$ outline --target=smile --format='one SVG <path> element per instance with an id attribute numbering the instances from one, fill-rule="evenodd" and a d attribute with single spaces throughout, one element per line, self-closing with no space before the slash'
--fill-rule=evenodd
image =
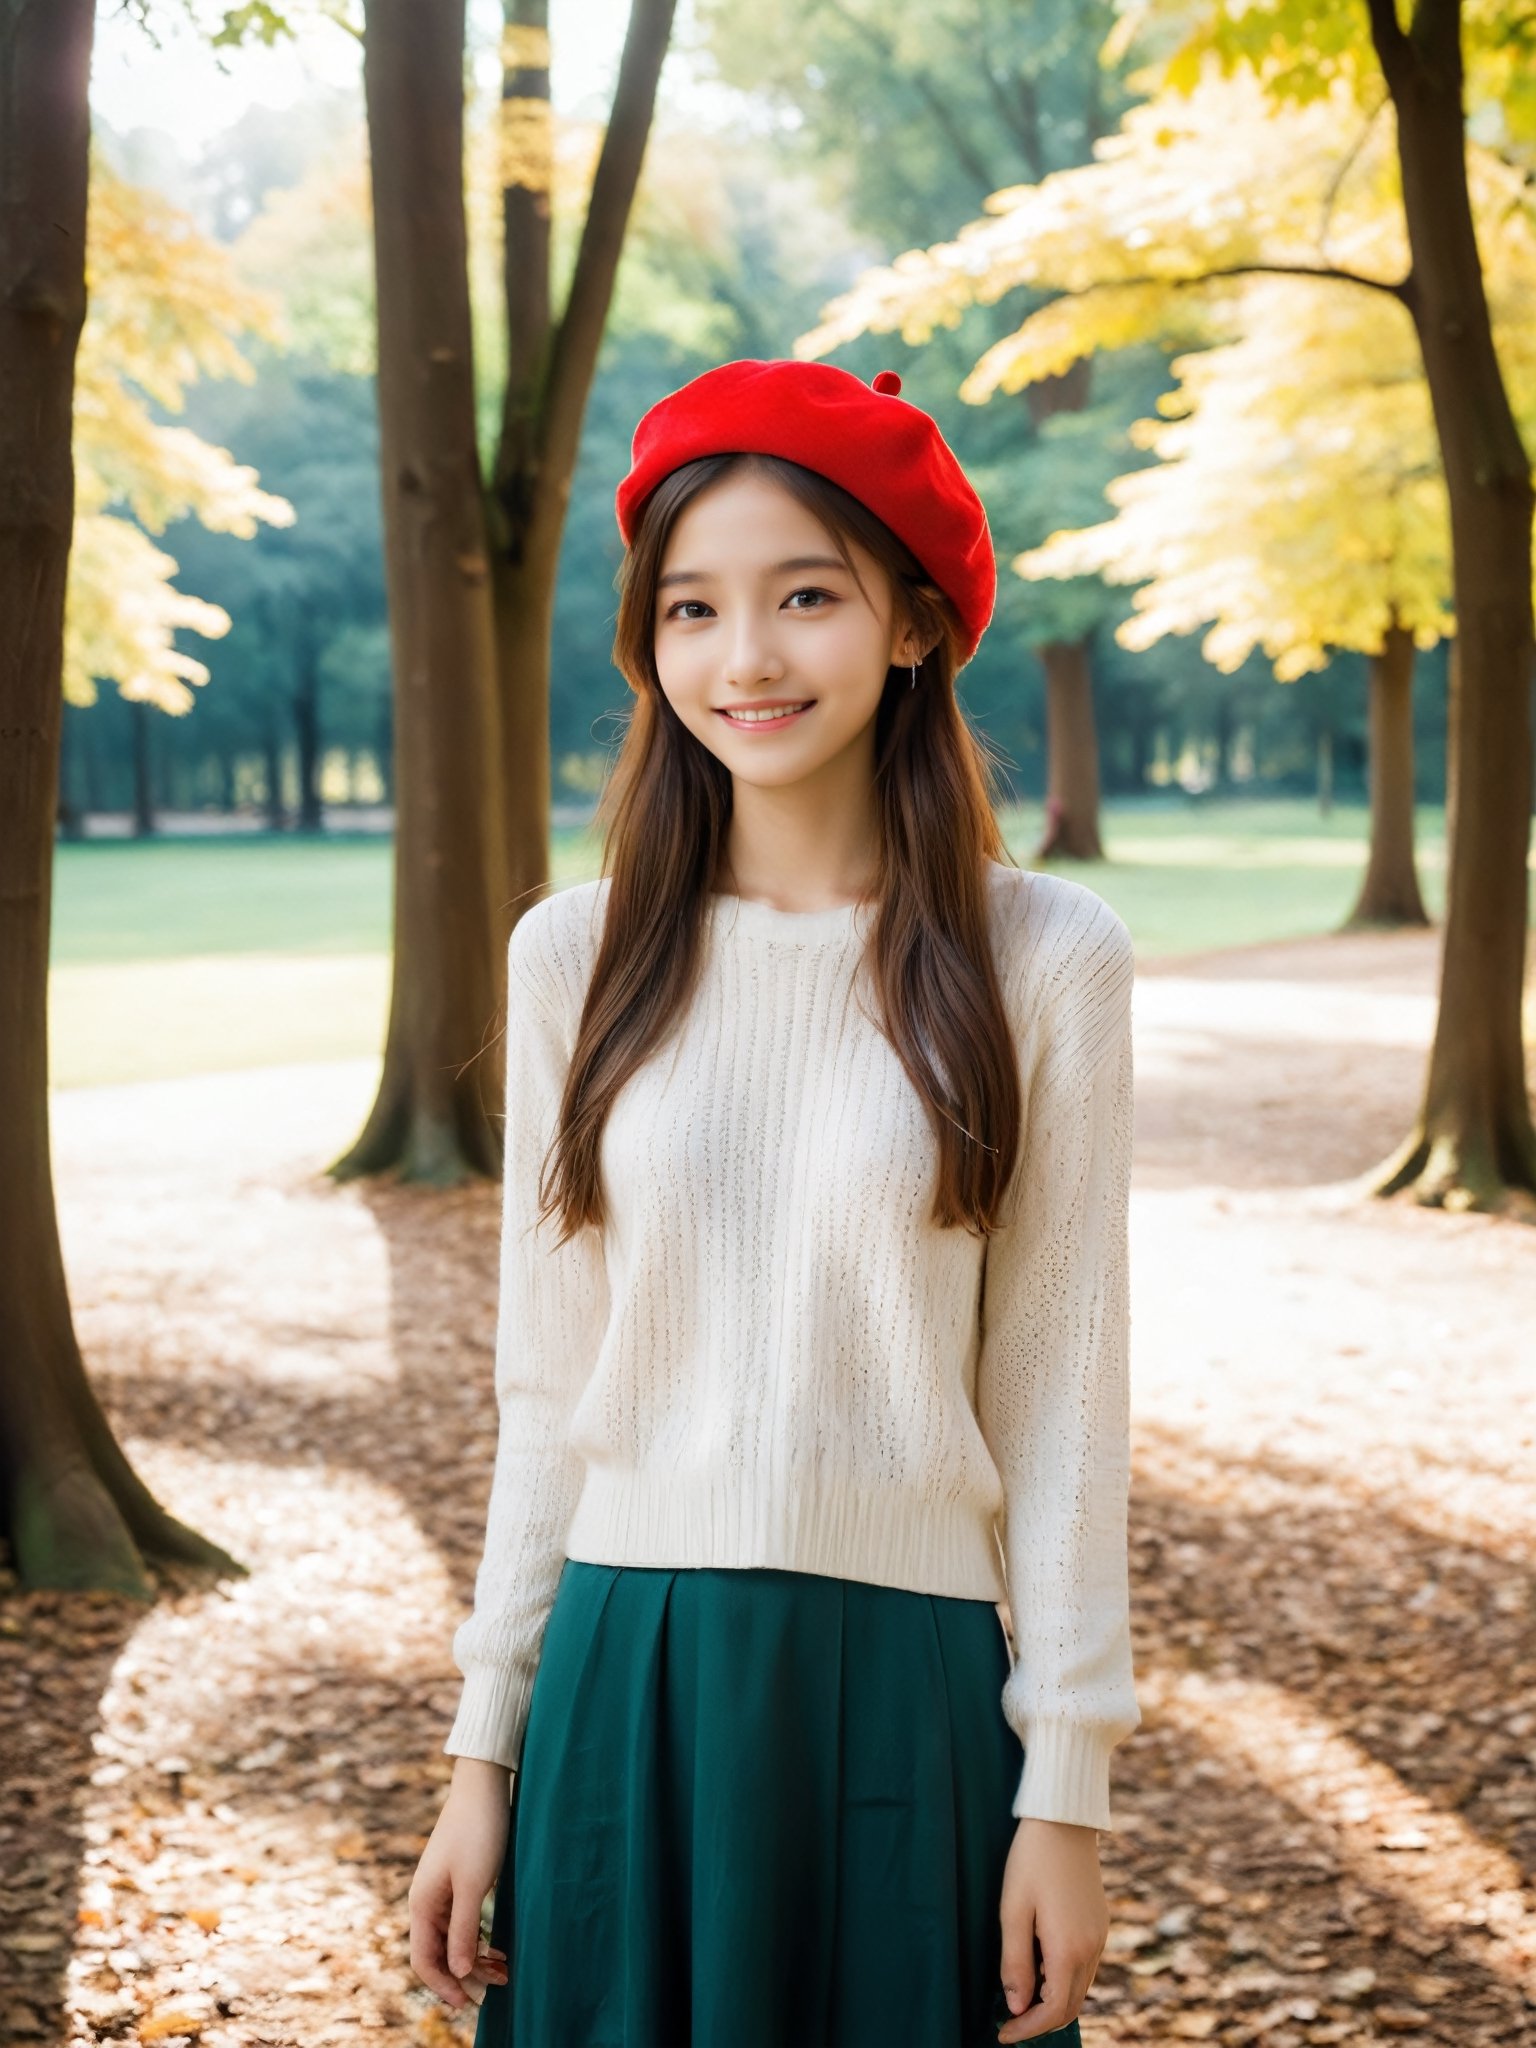
<path id="1" fill-rule="evenodd" d="M 720 709 L 717 714 L 734 727 L 744 731 L 777 730 L 793 722 L 811 708 L 816 700 L 805 700 L 798 704 L 735 711 Z"/>

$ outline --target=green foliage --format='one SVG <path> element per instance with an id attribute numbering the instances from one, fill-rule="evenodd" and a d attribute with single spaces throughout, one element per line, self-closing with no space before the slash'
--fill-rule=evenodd
<path id="1" fill-rule="evenodd" d="M 1101 515 L 1105 491 L 1114 478 L 1148 460 L 1131 442 L 1131 425 L 1139 411 L 1151 407 L 1168 387 L 1167 363 L 1161 349 L 1147 348 L 1103 358 L 1083 380 L 1087 396 L 1083 404 L 1058 410 L 1021 433 L 1018 425 L 990 461 L 972 465 L 969 472 L 986 504 L 1001 567 L 1020 549 L 1038 546 L 1059 529 L 1087 525 Z M 1030 645 L 1077 638 L 1123 618 L 1126 600 L 1095 572 L 1034 585 L 1025 595 L 1008 588 L 1017 579 L 1001 576 L 1000 615 Z"/>
<path id="2" fill-rule="evenodd" d="M 1035 179 L 1087 155 L 1093 136 L 1112 124 L 1125 101 L 1124 84 L 1097 57 L 1114 15 L 1106 0 L 1045 0 L 1026 8 L 1003 0 L 789 0 L 702 0 L 700 30 L 723 79 L 777 116 L 776 147 L 781 158 L 815 175 L 824 201 L 885 247 L 930 238 L 936 227 L 974 212 L 987 191 L 1020 178 Z"/>
<path id="3" fill-rule="evenodd" d="M 1141 48 L 1152 58 L 1146 78 L 1147 90 L 1191 91 L 1205 74 L 1206 59 L 1213 59 L 1225 77 L 1246 69 L 1277 103 L 1309 104 L 1339 85 L 1363 108 L 1378 106 L 1385 90 L 1364 0 L 1203 0 L 1122 0 L 1116 27 L 1106 44 L 1106 54 L 1120 61 Z M 1513 133 L 1529 141 L 1536 129 L 1536 0 L 1462 0 L 1458 10 L 1469 105 L 1499 104 L 1506 107 Z M 1423 42 L 1431 11 L 1422 0 L 1394 1 L 1396 17 L 1412 42 Z"/>
<path id="4" fill-rule="evenodd" d="M 278 297 L 282 307 L 285 346 L 344 375 L 372 376 L 375 358 L 374 287 L 366 142 L 360 126 L 351 126 L 314 157 L 295 185 L 268 191 L 257 215 L 235 244 L 234 255 L 242 275 L 255 286 Z"/>
<path id="5" fill-rule="evenodd" d="M 319 361 L 269 352 L 259 356 L 257 381 L 246 387 L 212 387 L 197 395 L 194 414 L 203 432 L 238 440 L 296 510 L 292 528 L 265 530 L 242 547 L 188 527 L 172 538 L 188 571 L 228 612 L 234 624 L 220 651 L 219 693 L 230 721 L 219 736 L 252 747 L 272 721 L 286 732 L 288 704 L 303 666 L 312 664 L 320 676 L 327 738 L 332 744 L 371 745 L 376 741 L 389 693 L 375 405 L 370 382 L 330 371 Z"/>
<path id="6" fill-rule="evenodd" d="M 211 38 L 214 47 L 237 47 L 253 41 L 270 47 L 282 38 L 292 38 L 293 31 L 286 14 L 264 0 L 245 0 L 243 4 L 226 9 L 222 22 Z"/>
<path id="7" fill-rule="evenodd" d="M 271 5 L 268 0 L 241 0 L 234 6 L 221 6 L 214 0 L 122 0 L 123 10 L 138 22 L 151 42 L 158 46 L 157 19 L 169 10 L 183 18 L 215 48 L 237 48 L 249 42 L 269 46 L 294 35 L 291 18 L 297 9 Z M 313 0 L 298 0 L 299 7 L 309 7 Z"/>

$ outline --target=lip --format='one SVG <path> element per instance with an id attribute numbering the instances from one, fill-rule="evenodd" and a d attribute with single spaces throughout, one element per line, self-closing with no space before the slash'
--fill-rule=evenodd
<path id="1" fill-rule="evenodd" d="M 795 723 L 816 705 L 816 699 L 781 699 L 756 702 L 735 707 L 716 707 L 714 712 L 735 730 L 747 733 L 766 733 L 783 731 Z M 736 711 L 767 711 L 799 703 L 801 709 L 780 720 L 743 719 L 732 715 Z"/>

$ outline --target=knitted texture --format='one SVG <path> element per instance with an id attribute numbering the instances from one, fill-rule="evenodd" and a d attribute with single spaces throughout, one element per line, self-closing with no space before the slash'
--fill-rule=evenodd
<path id="1" fill-rule="evenodd" d="M 556 1220 L 536 1224 L 537 1189 L 604 917 L 607 880 L 562 890 L 524 913 L 509 942 L 506 1158 L 495 1374 L 501 1424 L 474 1608 L 452 1638 L 463 1695 L 444 1751 L 517 1766 L 541 1642 L 565 1556 L 609 1564 L 788 1568 L 1009 1605 L 1015 1650 L 1000 1706 L 1024 1747 L 1013 1813 L 1110 1828 L 1110 1751 L 1139 1724 L 1128 1617 L 1128 1203 L 1132 1124 L 1132 944 L 1125 924 L 1094 892 L 1068 879 L 989 864 L 990 931 L 1026 1098 L 1020 1157 L 991 1240 L 929 1220 L 938 1145 L 921 1102 L 873 1017 L 877 1006 L 861 963 L 869 914 L 852 905 L 800 914 L 725 895 L 710 897 L 701 984 L 670 1037 L 623 1086 L 606 1119 L 601 1157 L 608 1223 L 555 1248 Z"/>

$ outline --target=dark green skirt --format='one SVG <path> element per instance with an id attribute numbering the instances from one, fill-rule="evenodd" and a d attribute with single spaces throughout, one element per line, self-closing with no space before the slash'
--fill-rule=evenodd
<path id="1" fill-rule="evenodd" d="M 508 1849 L 494 1897 L 490 1941 L 507 1953 L 508 1984 L 485 1992 L 474 2048 L 991 2048 L 1008 2013 L 1000 1985 L 1000 1897 L 1023 1749 L 1000 1711 L 1008 1648 L 994 1604 L 781 1569 L 619 1567 L 566 1559 L 543 1642 L 513 1794 Z M 1037 2039 L 1053 2048 L 1081 2048 L 1077 2022 Z"/>

